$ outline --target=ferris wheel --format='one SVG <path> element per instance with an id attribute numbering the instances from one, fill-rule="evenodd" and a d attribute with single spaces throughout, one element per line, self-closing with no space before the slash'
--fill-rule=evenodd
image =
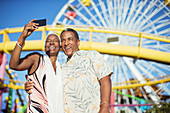
<path id="1" fill-rule="evenodd" d="M 167 5 L 170 5 L 170 2 L 165 2 L 162 0 L 69 0 L 65 5 L 60 11 L 53 22 L 53 27 L 57 24 L 67 25 L 88 26 L 95 28 L 99 27 L 102 29 L 109 29 L 111 28 L 117 30 L 135 32 L 139 32 L 156 35 L 163 38 L 170 39 L 170 7 Z M 112 79 L 113 86 L 122 85 L 128 85 L 132 84 L 131 80 L 138 80 L 138 84 L 146 83 L 150 80 L 154 78 L 155 81 L 159 80 L 160 77 L 167 77 L 170 73 L 170 65 L 146 60 L 132 58 L 123 56 L 111 55 L 103 55 L 105 59 L 112 68 L 114 73 Z M 95 32 L 97 33 L 93 33 L 92 39 L 94 42 L 98 42 L 109 43 L 115 45 L 119 45 L 138 46 L 140 39 L 135 37 L 118 34 L 101 33 Z M 140 87 L 138 88 L 142 96 L 146 100 L 151 100 L 158 103 L 161 99 L 158 93 L 162 92 L 167 95 L 170 95 L 170 83 L 162 83 L 156 88 L 149 86 Z M 144 48 L 161 51 L 169 53 L 170 51 L 170 44 L 165 42 L 147 39 L 142 39 L 142 48 Z M 118 104 L 122 103 L 121 99 L 123 98 L 125 104 L 129 104 L 131 100 L 133 105 L 140 102 L 134 99 L 130 100 L 127 96 L 123 96 L 116 93 L 115 95 L 117 103 Z M 79 31 L 80 41 L 89 41 L 89 33 Z M 136 96 L 136 91 L 132 88 L 126 89 L 121 89 L 122 93 L 126 94 L 129 92 L 132 96 Z M 140 107 L 136 106 L 135 108 L 138 112 L 142 112 L 141 111 Z M 62 60 L 67 58 L 63 58 L 63 54 L 62 53 L 58 59 Z M 130 111 L 133 110 L 127 107 L 126 109 Z M 123 84 L 117 84 L 115 83 L 122 83 Z M 108 41 L 112 39 L 114 41 Z"/>

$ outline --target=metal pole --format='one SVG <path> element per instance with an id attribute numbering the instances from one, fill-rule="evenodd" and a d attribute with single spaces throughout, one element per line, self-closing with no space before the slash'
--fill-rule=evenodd
<path id="1" fill-rule="evenodd" d="M 7 61 L 7 56 L 4 52 L 3 55 L 3 56 L 2 60 L 3 58 L 2 63 L 0 66 L 0 79 L 4 79 L 5 77 L 5 68 Z M 0 111 L 1 109 L 2 97 L 3 91 L 4 93 L 3 89 L 1 90 L 0 91 Z M 1 81 L 2 83 L 4 82 L 2 81 Z M 0 54 L 2 54 L 1 52 Z"/>

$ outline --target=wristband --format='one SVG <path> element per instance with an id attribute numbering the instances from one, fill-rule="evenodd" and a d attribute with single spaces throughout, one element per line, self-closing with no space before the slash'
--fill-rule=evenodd
<path id="1" fill-rule="evenodd" d="M 20 40 L 18 38 L 17 44 L 20 48 L 24 48 L 23 47 L 25 44 L 26 43 L 22 44 L 18 41 Z"/>
<path id="2" fill-rule="evenodd" d="M 106 102 L 102 102 L 100 105 L 100 106 L 104 104 L 109 104 L 110 107 L 110 103 Z"/>

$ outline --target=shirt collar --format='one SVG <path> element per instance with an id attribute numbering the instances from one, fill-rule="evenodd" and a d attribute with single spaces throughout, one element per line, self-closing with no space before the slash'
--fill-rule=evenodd
<path id="1" fill-rule="evenodd" d="M 73 54 L 71 58 L 68 58 L 67 56 L 67 62 L 77 56 L 81 56 L 81 54 L 82 50 L 79 50 L 77 51 Z"/>

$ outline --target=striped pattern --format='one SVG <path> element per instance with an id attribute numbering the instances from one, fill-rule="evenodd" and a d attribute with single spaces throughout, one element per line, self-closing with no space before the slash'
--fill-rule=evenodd
<path id="1" fill-rule="evenodd" d="M 40 57 L 37 69 L 33 73 L 28 75 L 28 78 L 29 80 L 34 82 L 34 84 L 35 84 L 33 89 L 32 90 L 32 94 L 29 95 L 29 99 L 27 107 L 27 113 L 49 113 L 48 106 L 47 98 L 46 93 L 46 83 L 45 85 L 46 78 L 46 74 L 44 70 L 45 65 L 43 60 L 43 56 L 41 54 Z"/>

